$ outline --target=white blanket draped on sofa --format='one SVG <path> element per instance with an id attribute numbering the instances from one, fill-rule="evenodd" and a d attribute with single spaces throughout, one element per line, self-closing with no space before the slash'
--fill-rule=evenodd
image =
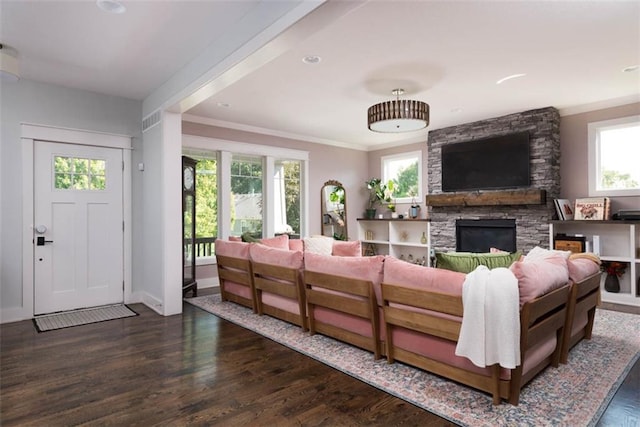
<path id="1" fill-rule="evenodd" d="M 506 268 L 497 268 L 490 270 L 485 266 L 480 266 L 468 274 L 463 285 L 463 320 L 455 354 L 470 359 L 476 366 L 483 367 L 489 366 L 497 363 L 504 368 L 512 369 L 519 365 L 521 360 L 520 349 L 520 329 L 518 281 L 512 272 Z"/>

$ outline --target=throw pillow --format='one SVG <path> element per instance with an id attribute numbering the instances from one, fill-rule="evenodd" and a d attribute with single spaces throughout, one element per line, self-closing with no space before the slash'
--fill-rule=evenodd
<path id="1" fill-rule="evenodd" d="M 568 283 L 569 277 L 567 262 L 561 254 L 555 254 L 542 259 L 525 259 L 514 263 L 510 268 L 518 280 L 520 305 L 543 295 Z"/>
<path id="2" fill-rule="evenodd" d="M 280 235 L 275 237 L 267 238 L 262 238 L 260 241 L 261 244 L 271 247 L 281 249 L 289 249 L 289 239 L 288 235 Z"/>
<path id="3" fill-rule="evenodd" d="M 569 251 L 551 250 L 545 249 L 537 246 L 532 248 L 523 260 L 541 260 L 551 256 L 558 255 L 562 256 L 566 261 L 573 252 Z"/>
<path id="4" fill-rule="evenodd" d="M 337 256 L 358 257 L 362 256 L 362 249 L 360 241 L 342 241 L 334 240 L 332 248 L 332 255 Z"/>
<path id="5" fill-rule="evenodd" d="M 323 255 L 331 255 L 333 246 L 333 239 L 329 237 L 318 236 L 314 237 L 309 237 L 304 239 L 304 250 L 306 254 L 306 252 L 313 253 Z"/>
<path id="6" fill-rule="evenodd" d="M 464 273 L 469 273 L 474 270 L 480 265 L 486 266 L 490 269 L 501 267 L 507 268 L 521 257 L 522 253 L 519 251 L 505 254 L 499 253 L 480 253 L 458 252 L 436 253 L 436 267 Z"/>
<path id="7" fill-rule="evenodd" d="M 254 236 L 251 232 L 247 231 L 242 234 L 241 237 L 242 242 L 251 243 L 260 243 L 260 239 Z"/>

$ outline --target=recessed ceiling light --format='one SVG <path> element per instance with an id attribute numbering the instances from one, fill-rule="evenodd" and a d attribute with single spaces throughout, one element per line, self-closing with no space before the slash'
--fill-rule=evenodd
<path id="1" fill-rule="evenodd" d="M 622 69 L 622 72 L 630 72 L 638 70 L 640 67 L 639 65 L 635 65 L 627 67 L 626 67 Z"/>
<path id="2" fill-rule="evenodd" d="M 462 108 L 457 107 L 452 109 L 449 111 L 452 113 L 458 113 L 462 112 Z"/>
<path id="3" fill-rule="evenodd" d="M 96 5 L 102 10 L 110 13 L 117 14 L 121 14 L 125 12 L 126 8 L 120 1 L 116 0 L 97 0 Z"/>
<path id="4" fill-rule="evenodd" d="M 322 58 L 319 56 L 314 55 L 310 55 L 302 58 L 302 62 L 306 64 L 317 64 L 321 62 Z"/>
<path id="5" fill-rule="evenodd" d="M 498 85 L 504 82 L 509 80 L 526 76 L 527 75 L 522 73 L 520 74 L 516 74 L 510 75 L 499 80 L 495 83 Z"/>
<path id="6" fill-rule="evenodd" d="M 223 102 L 218 102 L 217 105 L 219 107 L 226 108 L 230 107 L 230 104 Z"/>

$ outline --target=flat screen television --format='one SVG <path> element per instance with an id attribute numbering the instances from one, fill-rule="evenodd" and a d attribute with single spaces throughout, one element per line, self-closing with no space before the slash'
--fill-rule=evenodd
<path id="1" fill-rule="evenodd" d="M 466 190 L 499 189 L 526 187 L 530 185 L 529 132 L 524 132 L 511 134 L 446 145 L 442 146 L 442 191 L 447 192 Z"/>

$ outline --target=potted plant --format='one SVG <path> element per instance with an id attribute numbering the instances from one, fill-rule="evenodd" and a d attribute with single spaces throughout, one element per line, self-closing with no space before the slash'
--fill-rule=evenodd
<path id="1" fill-rule="evenodd" d="M 376 206 L 384 202 L 390 203 L 392 199 L 392 195 L 394 187 L 393 181 L 389 180 L 385 185 L 380 178 L 373 178 L 365 182 L 369 191 L 368 203 L 366 211 L 366 218 L 371 219 L 375 218 L 376 210 Z"/>

